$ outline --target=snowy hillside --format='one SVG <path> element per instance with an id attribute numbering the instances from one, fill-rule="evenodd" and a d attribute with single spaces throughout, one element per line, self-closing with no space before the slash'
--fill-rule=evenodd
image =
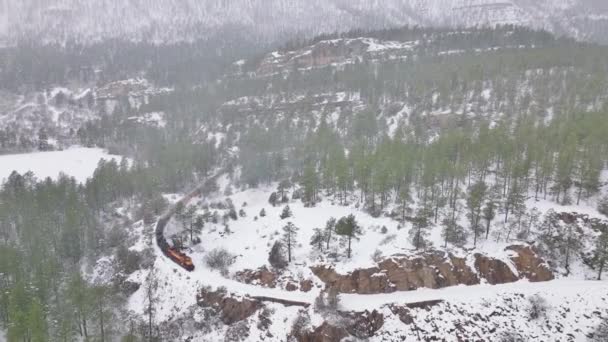
<path id="1" fill-rule="evenodd" d="M 299 333 L 306 334 L 314 341 L 339 341 L 334 334 L 345 337 L 350 335 L 375 341 L 395 341 L 422 336 L 448 341 L 467 340 L 482 336 L 486 340 L 522 341 L 536 336 L 548 340 L 586 341 L 608 312 L 608 288 L 605 281 L 591 281 L 594 275 L 577 255 L 572 275 L 547 282 L 531 282 L 524 280 L 490 286 L 490 278 L 477 285 L 370 294 L 342 293 L 336 313 L 319 309 L 316 299 L 326 286 L 311 271 L 315 265 L 330 264 L 342 272 L 364 268 L 387 256 L 417 255 L 413 246 L 407 243 L 407 231 L 411 228 L 410 223 L 403 225 L 387 217 L 374 218 L 353 206 L 342 206 L 327 198 L 311 209 L 296 200 L 274 207 L 267 202 L 273 187 L 245 190 L 226 196 L 232 185 L 223 177 L 216 195 L 193 199 L 190 203 L 204 217 L 224 217 L 217 223 L 207 222 L 200 235 L 196 235 L 202 242 L 187 249 L 196 265 L 196 271 L 189 273 L 164 257 L 153 241 L 142 232 L 152 233 L 137 222 L 131 232 L 137 237 L 131 250 L 140 252 L 151 248 L 156 256 L 152 275 L 149 270 L 141 270 L 130 275 L 126 281 L 142 285 L 129 299 L 129 308 L 135 314 L 145 316 L 147 308 L 147 284 L 152 277 L 159 279 L 155 294 L 157 299 L 155 315 L 156 324 L 167 328 L 176 322 L 186 325 L 183 333 L 172 332 L 174 338 L 190 336 L 193 341 L 225 341 L 237 331 L 241 331 L 240 341 L 283 341 L 290 336 L 306 341 Z M 332 240 L 330 252 L 320 252 L 309 242 L 317 227 L 323 227 L 330 217 L 339 217 L 354 213 L 363 230 L 363 235 L 353 243 L 353 256 L 349 260 L 344 256 L 345 239 Z M 266 260 L 272 242 L 281 239 L 279 232 L 288 220 L 300 228 L 294 248 L 294 262 L 271 283 L 263 276 L 252 281 L 242 278 L 246 270 L 266 270 L 268 276 L 276 272 Z M 312 304 L 304 309 L 267 303 L 255 309 L 228 313 L 227 304 L 211 305 L 208 301 L 219 293 L 226 298 L 234 298 L 237 308 L 256 298 L 268 298 Z M 510 254 L 503 251 L 509 244 L 526 243 L 516 240 L 496 242 L 501 239 L 499 233 L 476 248 L 468 245 L 467 252 L 452 250 L 456 253 L 483 253 L 497 258 L 515 268 L 509 261 Z M 529 201 L 528 207 L 537 206 L 543 218 L 552 211 L 581 211 L 601 220 L 602 215 L 586 206 L 566 207 L 548 203 Z M 208 265 L 209 255 L 223 248 L 232 256 L 227 270 L 222 271 Z M 188 233 L 177 218 L 169 224 L 167 235 L 188 245 Z M 435 247 L 442 245 L 439 227 L 434 227 L 430 235 Z M 104 258 L 96 267 L 111 275 L 107 268 L 116 263 Z M 287 203 L 293 215 L 283 220 L 279 217 Z M 240 317 L 222 316 L 223 324 L 213 315 L 214 310 Z M 240 214 L 234 219 L 228 217 L 232 202 Z M 302 315 L 307 317 L 300 333 L 295 330 Z M 209 296 L 203 303 L 196 298 L 201 291 Z M 331 336 L 328 340 L 314 339 L 315 334 Z M 311 282 L 310 288 L 302 286 L 307 281 Z M 364 277 L 361 273 L 359 281 L 364 282 Z"/>
<path id="2" fill-rule="evenodd" d="M 605 33 L 608 27 L 608 10 L 602 0 L 511 0 L 507 1 L 487 0 L 392 0 L 388 1 L 346 0 L 306 0 L 239 1 L 229 2 L 221 0 L 194 1 L 141 0 L 133 1 L 103 0 L 99 1 L 58 0 L 42 1 L 25 0 L 21 1 L 1 0 L 0 5 L 0 40 L 10 44 L 25 38 L 38 39 L 47 42 L 61 42 L 74 39 L 83 42 L 95 41 L 107 38 L 122 38 L 160 42 L 188 40 L 218 35 L 224 32 L 242 32 L 267 42 L 272 42 L 299 34 L 308 36 L 357 28 L 373 28 L 408 25 L 431 26 L 471 26 L 505 24 L 516 24 L 549 30 L 583 39 L 591 39 L 605 42 Z"/>

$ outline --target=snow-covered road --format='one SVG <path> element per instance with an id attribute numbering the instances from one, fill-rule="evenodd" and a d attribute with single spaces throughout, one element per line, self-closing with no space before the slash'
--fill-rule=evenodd
<path id="1" fill-rule="evenodd" d="M 575 296 L 590 292 L 608 292 L 608 282 L 602 281 L 558 279 L 553 281 L 532 283 L 525 280 L 512 283 L 494 285 L 484 284 L 467 286 L 463 285 L 437 289 L 419 289 L 414 291 L 398 292 L 387 294 L 364 295 L 354 294 L 341 294 L 341 301 L 343 309 L 355 311 L 360 311 L 376 309 L 388 304 L 407 304 L 439 300 L 455 302 L 470 302 L 485 299 L 504 294 L 523 294 L 527 296 L 538 294 L 548 297 L 558 296 L 562 297 Z"/>

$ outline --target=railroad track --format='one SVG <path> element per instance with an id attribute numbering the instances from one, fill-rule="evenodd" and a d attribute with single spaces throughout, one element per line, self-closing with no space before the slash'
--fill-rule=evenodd
<path id="1" fill-rule="evenodd" d="M 167 212 L 161 216 L 157 222 L 155 230 L 156 242 L 158 246 L 165 256 L 188 271 L 193 271 L 195 267 L 191 258 L 180 250 L 170 245 L 167 241 L 164 235 L 164 231 L 171 218 L 175 213 L 179 205 L 185 205 L 195 197 L 200 196 L 209 185 L 211 182 L 215 182 L 218 177 L 223 173 L 219 171 L 212 176 L 207 178 L 207 180 L 183 197 L 166 211 Z"/>

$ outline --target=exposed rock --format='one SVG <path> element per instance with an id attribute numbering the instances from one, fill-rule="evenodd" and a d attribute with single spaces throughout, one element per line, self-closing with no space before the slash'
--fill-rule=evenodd
<path id="1" fill-rule="evenodd" d="M 312 331 L 305 331 L 291 332 L 298 342 L 331 342 L 340 341 L 345 338 L 351 336 L 360 339 L 366 339 L 375 335 L 384 325 L 384 316 L 379 312 L 375 310 L 371 312 L 367 311 L 361 312 L 338 312 L 343 319 L 344 327 L 339 327 L 327 322 L 327 321 Z"/>
<path id="2" fill-rule="evenodd" d="M 299 289 L 297 284 L 291 283 L 293 282 L 288 282 L 285 288 L 287 291 L 291 292 L 295 291 Z"/>
<path id="3" fill-rule="evenodd" d="M 455 257 L 442 252 L 435 252 L 422 255 L 411 259 L 406 257 L 394 257 L 381 261 L 377 267 L 357 270 L 347 275 L 340 275 L 332 268 L 324 266 L 312 268 L 313 273 L 329 286 L 334 288 L 343 293 L 358 293 L 362 294 L 385 293 L 414 290 L 421 287 L 438 288 L 461 284 L 471 285 L 479 283 L 477 276 L 471 269 L 467 267 L 464 259 Z"/>
<path id="4" fill-rule="evenodd" d="M 340 341 L 344 338 L 349 336 L 349 334 L 345 328 L 337 327 L 332 325 L 325 321 L 323 324 L 312 331 L 300 332 L 294 336 L 298 342 L 335 342 Z"/>
<path id="5" fill-rule="evenodd" d="M 553 280 L 554 276 L 550 269 L 548 267 L 537 255 L 536 251 L 531 246 L 516 246 L 508 246 L 507 249 L 516 252 L 517 256 L 511 258 L 519 272 L 520 278 L 526 278 L 532 282 L 539 282 Z"/>
<path id="6" fill-rule="evenodd" d="M 303 292 L 310 292 L 313 286 L 313 281 L 309 279 L 305 279 L 300 281 L 300 290 Z"/>
<path id="7" fill-rule="evenodd" d="M 222 291 L 211 291 L 203 289 L 197 297 L 197 301 L 200 306 L 215 308 L 220 314 L 220 318 L 222 322 L 229 325 L 246 319 L 253 315 L 262 306 L 257 300 L 246 298 L 236 298 Z"/>
<path id="8" fill-rule="evenodd" d="M 479 254 L 475 254 L 475 267 L 481 278 L 485 279 L 488 283 L 493 285 L 514 282 L 518 280 L 517 276 L 513 273 L 510 267 L 501 260 L 489 258 L 483 255 Z"/>
<path id="9" fill-rule="evenodd" d="M 518 274 L 504 261 L 479 254 L 474 255 L 474 270 L 467 264 L 467 260 L 441 251 L 428 252 L 414 257 L 398 256 L 392 257 L 379 262 L 377 267 L 356 270 L 348 274 L 339 274 L 332 267 L 324 265 L 311 267 L 312 272 L 324 282 L 328 288 L 332 288 L 341 293 L 356 293 L 363 294 L 386 293 L 414 290 L 422 287 L 434 289 L 458 285 L 474 285 L 480 283 L 481 278 L 492 284 L 514 282 L 521 278 L 526 278 L 532 281 L 544 281 L 553 279 L 553 275 L 544 263 L 530 247 L 524 246 L 511 246 L 507 249 L 513 251 L 515 255 L 512 260 Z"/>
<path id="10" fill-rule="evenodd" d="M 271 288 L 275 288 L 277 284 L 278 275 L 267 268 L 263 267 L 257 270 L 246 270 L 237 272 L 235 277 L 237 281 L 239 281 L 248 284 L 260 285 Z"/>

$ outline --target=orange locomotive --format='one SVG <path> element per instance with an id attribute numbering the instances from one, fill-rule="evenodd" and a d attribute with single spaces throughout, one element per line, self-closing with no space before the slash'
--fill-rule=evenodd
<path id="1" fill-rule="evenodd" d="M 165 256 L 166 256 L 174 262 L 189 271 L 194 271 L 194 265 L 191 258 L 185 254 L 171 246 L 168 243 L 164 237 L 163 231 L 165 226 L 169 221 L 169 217 L 163 217 L 157 222 L 156 233 L 156 240 L 159 247 Z"/>
<path id="2" fill-rule="evenodd" d="M 170 247 L 164 251 L 165 255 L 184 268 L 189 271 L 193 271 L 194 270 L 194 266 L 191 258 L 179 251 L 174 249 L 175 248 Z"/>

